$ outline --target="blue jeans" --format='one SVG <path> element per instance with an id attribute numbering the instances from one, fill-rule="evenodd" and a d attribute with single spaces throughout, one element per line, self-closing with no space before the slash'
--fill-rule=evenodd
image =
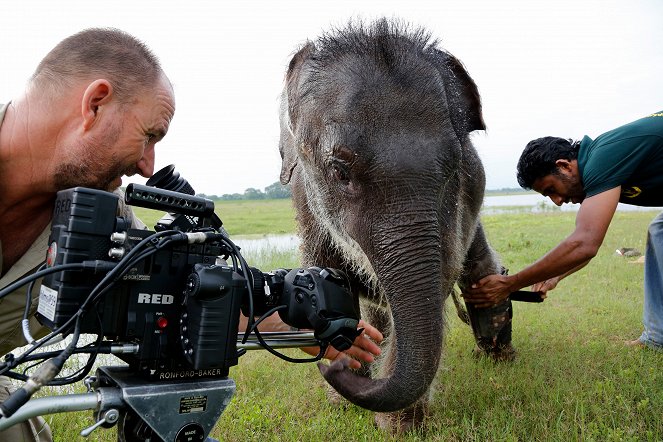
<path id="1" fill-rule="evenodd" d="M 648 233 L 644 268 L 644 305 L 643 320 L 644 330 L 639 340 L 648 346 L 656 349 L 663 350 L 663 212 L 652 221 L 648 229 Z"/>

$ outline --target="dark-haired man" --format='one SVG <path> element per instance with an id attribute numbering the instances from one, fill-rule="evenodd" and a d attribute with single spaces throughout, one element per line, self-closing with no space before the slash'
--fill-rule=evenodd
<path id="1" fill-rule="evenodd" d="M 481 307 L 492 305 L 507 297 L 511 292 L 533 285 L 535 290 L 547 291 L 555 287 L 559 280 L 585 266 L 597 253 L 619 202 L 641 206 L 663 206 L 663 112 L 658 112 L 607 132 L 593 140 L 586 136 L 579 142 L 552 137 L 539 138 L 528 143 L 518 163 L 518 181 L 523 188 L 532 189 L 548 197 L 558 206 L 564 203 L 581 204 L 576 219 L 576 228 L 565 240 L 533 264 L 512 275 L 491 275 L 472 285 L 464 296 L 467 301 Z M 663 350 L 663 213 L 657 216 L 649 226 L 645 262 L 644 331 L 638 339 L 628 343 Z"/>

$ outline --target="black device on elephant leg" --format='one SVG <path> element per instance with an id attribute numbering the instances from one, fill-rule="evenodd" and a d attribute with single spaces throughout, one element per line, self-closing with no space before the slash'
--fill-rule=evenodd
<path id="1" fill-rule="evenodd" d="M 545 299 L 544 292 L 537 292 L 520 290 L 512 293 L 500 303 L 492 307 L 484 308 L 478 308 L 471 304 L 466 304 L 466 308 L 478 347 L 476 351 L 478 355 L 485 354 L 497 361 L 507 361 L 515 359 L 515 350 L 511 344 L 512 322 L 513 313 L 511 301 L 539 303 Z M 500 273 L 504 275 L 508 274 L 508 269 L 502 268 Z"/>
<path id="2" fill-rule="evenodd" d="M 511 344 L 512 334 L 512 317 L 513 315 L 511 302 L 508 297 L 507 299 L 494 307 L 484 308 L 478 308 L 470 304 L 466 304 L 466 308 L 470 319 L 470 324 L 472 328 L 478 347 L 474 352 L 478 355 L 486 355 L 497 361 L 512 361 L 515 357 L 515 350 Z"/>
<path id="3" fill-rule="evenodd" d="M 511 343 L 512 337 L 512 322 L 513 312 L 510 298 L 507 298 L 500 303 L 492 307 L 482 308 L 478 308 L 471 304 L 466 304 L 467 311 L 478 348 L 475 350 L 475 354 L 480 355 L 484 354 L 496 361 L 510 361 L 514 359 L 516 352 Z M 505 276 L 508 272 L 508 269 L 502 268 L 500 273 Z"/>

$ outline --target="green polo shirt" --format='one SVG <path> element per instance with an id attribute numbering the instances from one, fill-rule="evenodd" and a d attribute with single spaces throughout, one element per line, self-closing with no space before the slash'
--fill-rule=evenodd
<path id="1" fill-rule="evenodd" d="M 663 206 L 663 111 L 650 115 L 605 133 L 593 140 L 586 135 L 581 142 L 578 157 L 578 166 L 586 196 L 590 197 L 621 185 L 620 202 L 640 206 Z"/>

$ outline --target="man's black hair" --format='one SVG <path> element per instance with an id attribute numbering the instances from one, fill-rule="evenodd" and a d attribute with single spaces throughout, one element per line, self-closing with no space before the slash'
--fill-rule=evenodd
<path id="1" fill-rule="evenodd" d="M 556 160 L 560 159 L 573 160 L 577 159 L 580 142 L 562 138 L 549 136 L 530 141 L 526 146 L 519 160 L 517 167 L 517 179 L 520 186 L 525 189 L 532 189 L 533 183 L 538 179 L 557 172 Z"/>

